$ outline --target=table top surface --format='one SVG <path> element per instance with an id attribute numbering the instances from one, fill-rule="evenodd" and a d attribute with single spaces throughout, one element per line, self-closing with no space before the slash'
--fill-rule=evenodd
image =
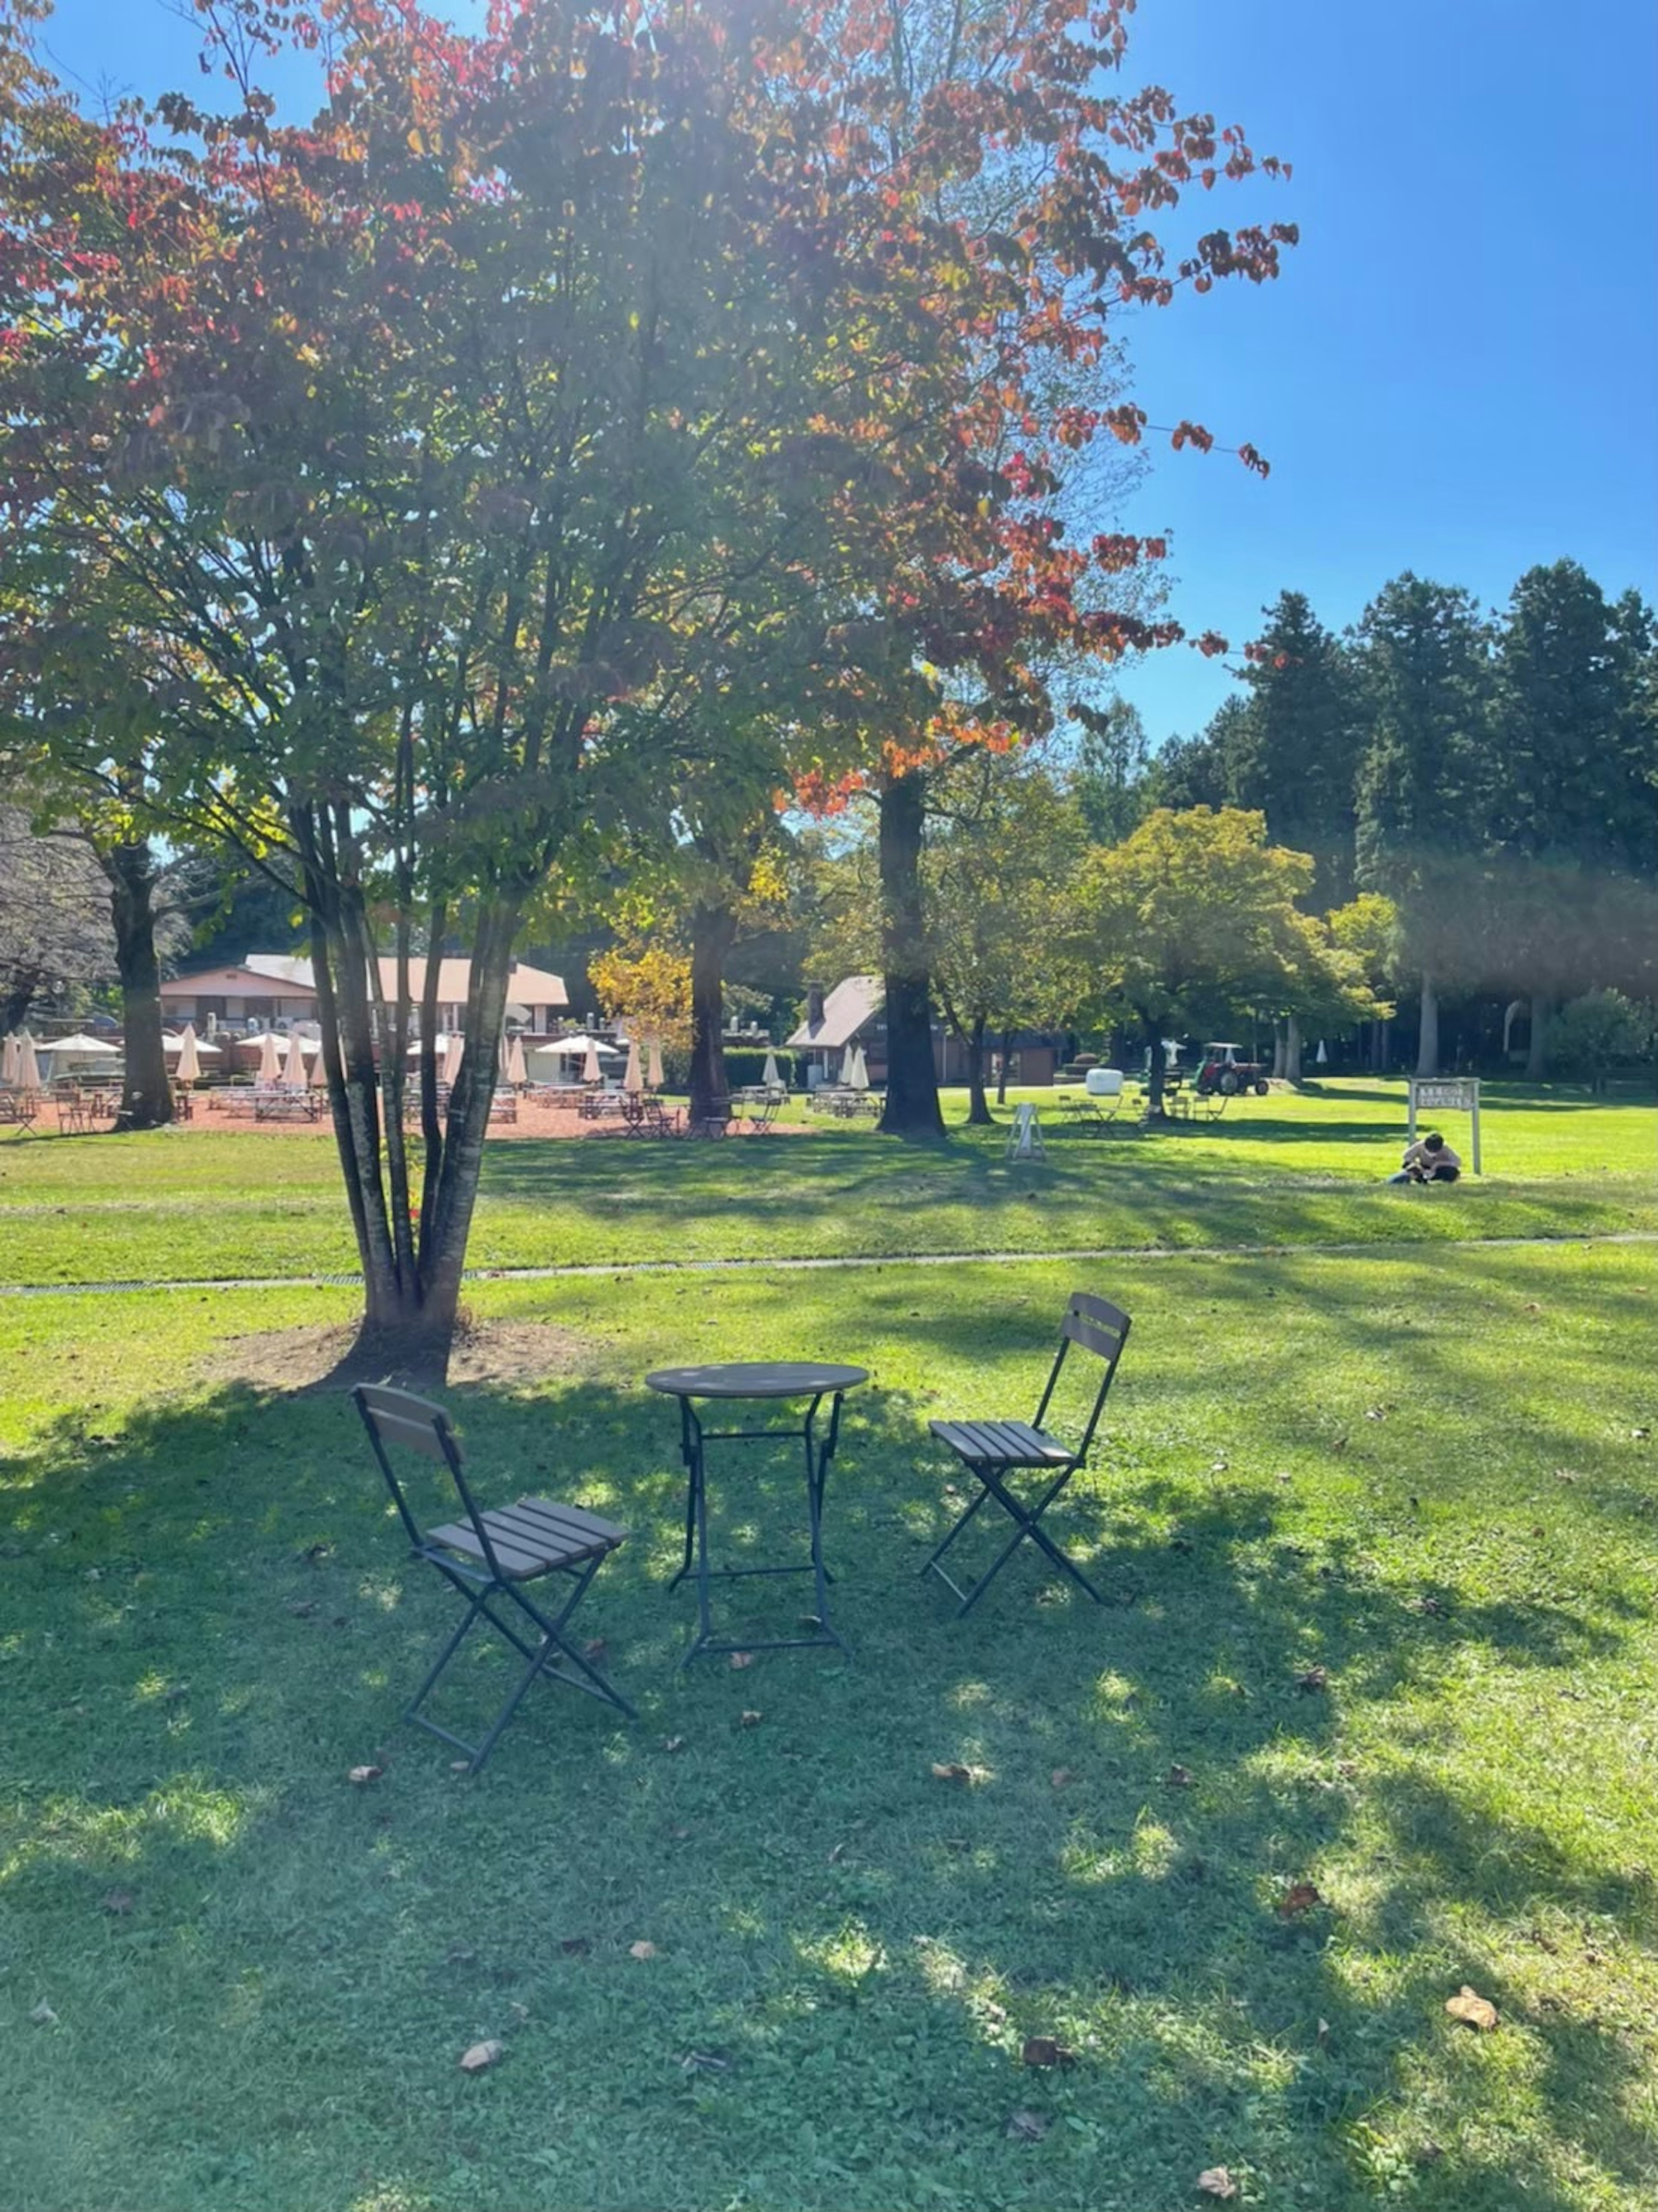
<path id="1" fill-rule="evenodd" d="M 853 1365 L 811 1362 L 741 1362 L 664 1369 L 652 1371 L 645 1378 L 647 1387 L 665 1394 L 687 1397 L 732 1398 L 785 1398 L 844 1391 L 868 1380 L 868 1370 Z"/>

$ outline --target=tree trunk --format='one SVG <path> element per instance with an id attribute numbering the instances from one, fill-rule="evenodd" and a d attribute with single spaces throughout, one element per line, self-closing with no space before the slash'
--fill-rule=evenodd
<path id="1" fill-rule="evenodd" d="M 1285 1069 L 1285 1054 L 1284 1026 L 1281 1020 L 1275 1018 L 1273 1027 L 1273 1042 L 1272 1075 L 1273 1079 L 1283 1079 Z"/>
<path id="2" fill-rule="evenodd" d="M 1423 1077 L 1436 1075 L 1439 1068 L 1439 1036 L 1438 1002 L 1434 981 L 1430 975 L 1424 974 L 1421 982 L 1418 1049 L 1416 1073 Z"/>
<path id="3" fill-rule="evenodd" d="M 966 1042 L 968 1054 L 969 1102 L 968 1121 L 969 1126 L 992 1126 L 993 1120 L 987 1097 L 984 1076 L 984 1048 L 987 1024 L 985 1016 L 979 1015 L 972 1023 Z"/>
<path id="4" fill-rule="evenodd" d="M 879 806 L 878 854 L 883 899 L 883 937 L 888 1072 L 884 1109 L 878 1126 L 882 1132 L 909 1138 L 935 1138 L 944 1134 L 932 1040 L 930 981 L 926 957 L 920 868 L 925 817 L 925 780 L 919 771 L 891 778 L 882 790 Z"/>
<path id="5" fill-rule="evenodd" d="M 1302 1060 L 1302 1040 L 1298 1017 L 1292 1013 L 1287 1017 L 1285 1025 L 1284 1079 L 1292 1084 L 1299 1084 L 1303 1079 Z"/>
<path id="6" fill-rule="evenodd" d="M 14 971 L 4 997 L 0 1001 L 0 1035 L 9 1035 L 21 1027 L 44 981 L 44 971 Z"/>
<path id="7" fill-rule="evenodd" d="M 1008 1077 L 1008 1069 L 1011 1054 L 1011 1032 L 1004 1029 L 1001 1034 L 1001 1055 L 998 1085 L 997 1104 L 1005 1107 Z"/>
<path id="8" fill-rule="evenodd" d="M 147 839 L 117 845 L 98 857 L 109 882 L 118 970 L 122 988 L 125 1039 L 125 1073 L 122 1096 L 114 1126 L 117 1131 L 134 1131 L 163 1127 L 173 1120 L 173 1100 L 163 1049 L 158 961 L 155 947 L 154 896 L 157 875 L 155 860 Z"/>
<path id="9" fill-rule="evenodd" d="M 723 1043 L 723 972 L 736 933 L 735 918 L 728 908 L 700 905 L 691 913 L 691 1035 L 689 1118 L 692 1126 L 719 1111 L 729 1096 Z"/>
<path id="10" fill-rule="evenodd" d="M 522 902 L 512 889 L 483 893 L 475 908 L 465 1052 L 447 1103 L 440 1146 L 429 1152 L 418 1228 L 412 1218 L 402 1116 L 404 1072 L 396 1041 L 406 1025 L 407 1007 L 394 1006 L 377 1035 L 372 963 L 376 950 L 360 886 L 365 873 L 348 806 L 296 806 L 288 817 L 301 854 L 324 1057 L 335 1133 L 364 1283 L 364 1310 L 357 1343 L 343 1366 L 352 1374 L 411 1376 L 433 1383 L 442 1382 L 459 1315 L 465 1260 L 495 1083 L 513 944 Z"/>
<path id="11" fill-rule="evenodd" d="M 1531 1079 L 1540 1079 L 1546 1073 L 1547 1060 L 1548 1033 L 1551 1012 L 1550 1000 L 1543 994 L 1533 993 L 1530 999 L 1530 1025 L 1526 1074 Z"/>
<path id="12" fill-rule="evenodd" d="M 1147 1094 L 1147 1120 L 1163 1119 L 1166 1061 L 1163 1032 L 1160 1023 L 1143 1015 L 1142 1027 L 1148 1050 Z"/>

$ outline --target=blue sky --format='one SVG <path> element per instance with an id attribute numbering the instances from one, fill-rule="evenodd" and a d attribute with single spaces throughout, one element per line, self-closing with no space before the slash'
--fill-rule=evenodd
<path id="1" fill-rule="evenodd" d="M 1406 567 L 1463 585 L 1498 605 L 1524 568 L 1568 555 L 1607 586 L 1658 594 L 1658 200 L 1650 99 L 1658 75 L 1658 9 L 1648 0 L 1595 0 L 1569 12 L 1536 0 L 1139 0 L 1126 79 L 1163 82 L 1184 108 L 1208 109 L 1294 166 L 1291 183 L 1218 190 L 1193 211 L 1196 225 L 1291 219 L 1303 236 L 1274 286 L 1225 286 L 1127 325 L 1135 398 L 1156 422 L 1199 420 L 1224 444 L 1253 441 L 1273 465 L 1264 484 L 1230 456 L 1158 452 L 1117 525 L 1171 536 L 1172 609 L 1194 632 L 1213 627 L 1241 645 L 1280 588 L 1303 589 L 1327 623 L 1346 625 L 1384 580 Z M 197 82 L 195 34 L 162 0 L 60 0 L 46 40 L 58 64 L 89 87 L 149 93 Z M 1124 672 L 1122 692 L 1140 707 L 1153 739 L 1199 728 L 1230 686 L 1225 665 L 1177 647 Z"/>

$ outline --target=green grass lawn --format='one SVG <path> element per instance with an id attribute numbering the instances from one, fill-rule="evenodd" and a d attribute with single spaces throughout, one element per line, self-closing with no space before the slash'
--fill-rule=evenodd
<path id="1" fill-rule="evenodd" d="M 1582 1095 L 1491 1085 L 1485 1118 L 1486 1176 L 1447 1190 L 1393 1190 L 1384 1185 L 1404 1141 L 1404 1086 L 1345 1082 L 1305 1096 L 1236 1101 L 1222 1122 L 1090 1136 L 1050 1126 L 1046 1162 L 1007 1164 L 1004 1129 L 971 1133 L 959 1127 L 964 1097 L 947 1100 L 957 1127 L 947 1146 L 916 1148 L 830 1123 L 808 1136 L 672 1146 L 612 1139 L 501 1141 L 489 1147 L 470 1257 L 484 1268 L 660 1260 L 1149 1248 L 1598 1234 L 1658 1228 L 1658 1115 L 1649 1103 L 1594 1105 Z M 195 1128 L 143 1138 L 0 1139 L 0 1283 L 292 1276 L 355 1267 L 330 1135 Z"/>
<path id="2" fill-rule="evenodd" d="M 1492 1244 L 1504 1220 L 1551 1237 L 1651 1223 L 1650 1109 L 1490 1110 L 1487 1185 L 1382 1192 L 1396 1133 L 1361 1092 L 1166 1139 L 1064 1142 L 1023 1187 L 980 1145 L 917 1154 L 858 1134 L 704 1148 L 495 1147 L 484 1227 L 571 1257 L 756 1252 L 1239 1242 L 1283 1248 L 1253 1255 L 614 1278 L 478 1285 L 475 1311 L 528 1346 L 523 1380 L 450 1389 L 485 1488 L 583 1498 L 633 1529 L 580 1616 L 640 1722 L 549 1689 L 525 1705 L 482 1778 L 396 1717 L 451 1611 L 436 1577 L 412 1575 L 348 1404 L 226 1379 L 254 1337 L 349 1317 L 349 1291 L 296 1290 L 0 1299 L 0 2106 L 8 2115 L 2 2202 L 35 2212 L 861 2212 L 912 2206 L 1175 2212 L 1224 2164 L 1245 2203 L 1342 2212 L 1401 2199 L 1432 2212 L 1624 2212 L 1658 2198 L 1658 1281 L 1641 1243 Z M 829 1497 L 835 1615 L 855 1657 L 801 1651 L 678 1672 L 695 1601 L 668 1592 L 683 1497 L 671 1408 L 640 1380 L 662 1361 L 810 1354 L 865 1363 Z M 0 1146 L 7 1232 L 76 1277 L 194 1271 L 185 1224 L 202 1212 L 240 1273 L 261 1220 L 330 1221 L 331 1160 L 304 1139 L 188 1139 Z M 1096 1610 L 1027 1551 L 964 1623 L 915 1572 L 951 1511 L 929 1417 L 1029 1409 L 1066 1291 L 1085 1280 L 1135 1319 L 1102 1449 L 1054 1521 L 1112 1601 Z M 762 1449 L 714 1468 L 726 1557 L 799 1541 L 798 1474 Z M 792 1621 L 807 1583 L 738 1584 L 744 1633 Z M 504 1669 L 483 1650 L 449 1692 L 462 1725 L 497 1696 Z M 1465 1982 L 1499 2008 L 1486 2035 L 1444 2014 Z M 1074 2064 L 1022 2065 L 1026 2037 L 1057 2038 Z M 484 2037 L 507 2055 L 475 2080 L 456 2061 Z M 1394 1240 L 1357 1255 L 1316 1249 L 1357 1234 Z"/>

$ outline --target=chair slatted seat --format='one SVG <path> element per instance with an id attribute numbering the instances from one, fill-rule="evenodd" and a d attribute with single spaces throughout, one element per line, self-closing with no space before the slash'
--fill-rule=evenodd
<path id="1" fill-rule="evenodd" d="M 528 1686 L 538 1678 L 563 1682 L 633 1717 L 633 1709 L 564 1633 L 600 1564 L 626 1540 L 627 1530 L 585 1509 L 535 1498 L 488 1510 L 478 1509 L 471 1493 L 458 1437 L 442 1407 L 390 1387 L 362 1385 L 352 1394 L 415 1556 L 428 1562 L 467 1601 L 467 1611 L 408 1706 L 404 1717 L 467 1753 L 472 1771 L 481 1769 Z M 487 1620 L 527 1662 L 525 1669 L 481 1742 L 475 1746 L 427 1717 L 420 1709 L 477 1620 Z M 463 1507 L 463 1517 L 422 1529 L 387 1447 L 437 1462 L 447 1471 Z M 557 1613 L 544 1612 L 521 1586 L 550 1574 L 568 1577 L 575 1587 Z M 519 1618 L 495 1609 L 504 1599 Z"/>
<path id="2" fill-rule="evenodd" d="M 1131 1325 L 1128 1316 L 1093 1293 L 1077 1291 L 1069 1300 L 1056 1355 L 1032 1420 L 987 1419 L 934 1420 L 928 1425 L 932 1437 L 957 1456 L 981 1484 L 978 1492 L 925 1564 L 921 1574 L 936 1574 L 958 1599 L 958 1615 L 969 1611 L 1022 1543 L 1031 1540 L 1095 1601 L 1102 1603 L 1099 1592 L 1073 1560 L 1038 1526 L 1042 1516 L 1087 1460 Z M 1043 1426 L 1072 1347 L 1102 1360 L 1103 1375 L 1079 1440 L 1073 1446 Z M 993 1499 L 1016 1523 L 1014 1534 L 987 1570 L 967 1589 L 956 1583 L 943 1565 L 944 1558 L 986 1504 Z M 1007 1480 L 1023 1471 L 1052 1477 L 1033 1498 L 1022 1498 Z"/>

